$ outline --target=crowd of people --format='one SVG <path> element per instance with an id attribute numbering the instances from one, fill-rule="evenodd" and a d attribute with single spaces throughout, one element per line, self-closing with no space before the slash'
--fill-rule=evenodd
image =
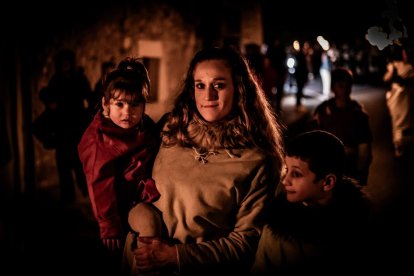
<path id="1" fill-rule="evenodd" d="M 255 45 L 249 45 L 244 53 L 232 47 L 207 47 L 196 52 L 191 61 L 171 111 L 155 123 L 145 112 L 145 105 L 150 100 L 151 88 L 148 72 L 140 60 L 128 57 L 116 64 L 109 62 L 103 64 L 101 79 L 93 92 L 82 72 L 77 69 L 73 52 L 64 52 L 56 57 L 56 74 L 40 94 L 48 112 L 63 120 L 56 129 L 44 129 L 45 123 L 35 121 L 34 134 L 47 147 L 55 148 L 60 180 L 62 201 L 74 201 L 74 182 L 78 184 L 83 194 L 89 196 L 94 216 L 99 226 L 103 249 L 110 252 L 110 265 L 114 275 L 207 275 L 213 274 L 246 275 L 295 275 L 302 273 L 330 274 L 339 267 L 351 272 L 365 264 L 371 206 L 370 198 L 362 190 L 367 185 L 372 157 L 372 136 L 369 115 L 360 103 L 351 97 L 355 74 L 341 65 L 330 70 L 330 97 L 316 106 L 307 129 L 296 135 L 289 135 L 279 117 L 288 71 L 284 63 L 288 55 L 276 41 L 264 56 Z M 391 83 L 386 102 L 390 111 L 396 157 L 412 155 L 413 135 L 412 98 L 413 67 L 402 53 L 390 60 L 384 81 Z M 304 85 L 312 75 L 303 45 L 294 54 L 302 69 L 296 68 L 298 91 L 296 106 L 300 108 Z M 64 121 L 66 113 L 74 114 L 73 107 L 79 116 Z M 77 173 L 73 181 L 72 168 Z"/>

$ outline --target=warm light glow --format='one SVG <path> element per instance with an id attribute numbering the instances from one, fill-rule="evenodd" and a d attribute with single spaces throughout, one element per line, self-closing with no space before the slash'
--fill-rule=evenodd
<path id="1" fill-rule="evenodd" d="M 300 51 L 300 44 L 298 40 L 295 40 L 293 43 L 293 47 L 295 51 Z"/>

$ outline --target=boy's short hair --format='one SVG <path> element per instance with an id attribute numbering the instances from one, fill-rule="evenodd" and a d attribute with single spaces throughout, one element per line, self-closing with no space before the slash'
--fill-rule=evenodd
<path id="1" fill-rule="evenodd" d="M 331 84 L 333 84 L 342 81 L 346 82 L 350 87 L 353 83 L 353 75 L 352 71 L 344 67 L 338 67 L 331 72 Z"/>
<path id="2" fill-rule="evenodd" d="M 287 143 L 286 150 L 287 156 L 298 158 L 308 163 L 310 170 L 316 174 L 316 180 L 320 180 L 328 174 L 333 172 L 339 179 L 343 176 L 345 157 L 345 149 L 342 141 L 332 133 L 320 130 L 312 130 L 314 131 L 305 132 L 298 135 L 293 138 Z"/>

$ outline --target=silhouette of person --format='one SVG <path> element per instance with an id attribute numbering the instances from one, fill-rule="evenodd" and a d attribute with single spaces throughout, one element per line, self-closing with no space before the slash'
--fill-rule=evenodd
<path id="1" fill-rule="evenodd" d="M 403 44 L 390 46 L 387 66 L 387 70 L 382 78 L 390 86 L 386 94 L 386 102 L 391 121 L 392 133 L 392 140 L 394 147 L 394 154 L 399 165 L 404 183 L 407 183 L 408 193 L 412 191 L 413 175 L 412 166 L 414 159 L 414 69 L 413 62 L 410 61 L 410 48 Z"/>
<path id="2" fill-rule="evenodd" d="M 321 78 L 322 84 L 322 97 L 325 99 L 329 98 L 331 90 L 331 72 L 334 66 L 334 51 L 331 46 L 328 50 L 324 50 L 321 54 L 321 60 L 319 73 Z"/>
<path id="3" fill-rule="evenodd" d="M 69 49 L 63 49 L 56 54 L 54 61 L 55 71 L 48 83 L 48 88 L 55 98 L 56 104 L 56 119 L 59 123 L 56 127 L 56 162 L 59 178 L 60 193 L 61 199 L 64 203 L 73 203 L 76 198 L 75 181 L 84 196 L 87 196 L 86 179 L 77 152 L 77 146 L 87 123 L 87 113 L 88 99 L 91 93 L 90 84 L 82 69 L 77 67 L 75 53 Z"/>
<path id="4" fill-rule="evenodd" d="M 284 49 L 278 52 L 272 49 L 270 53 L 271 56 L 268 55 L 269 51 L 266 51 L 266 55 L 262 53 L 259 44 L 251 43 L 245 46 L 246 51 L 245 56 L 251 68 L 254 72 L 258 79 L 260 84 L 264 91 L 271 105 L 276 112 L 280 112 L 282 106 L 280 106 L 283 94 L 283 86 L 286 79 L 287 71 L 284 66 L 285 58 L 283 54 Z"/>
<path id="5" fill-rule="evenodd" d="M 39 93 L 39 97 L 45 107 L 44 111 L 33 121 L 32 128 L 32 132 L 35 137 L 41 142 L 44 148 L 48 149 L 52 149 L 56 148 L 56 134 L 57 126 L 59 123 L 56 111 L 57 106 L 55 93 L 52 93 L 49 87 L 46 86 L 41 89 Z"/>
<path id="6" fill-rule="evenodd" d="M 414 103 L 414 66 L 409 62 L 407 52 L 402 46 L 394 45 L 390 49 L 388 60 L 387 69 L 383 77 L 384 82 L 388 83 L 390 88 L 386 95 L 387 105 L 391 118 L 394 149 L 395 149 L 395 156 L 400 157 L 414 153 L 414 113 L 413 109 Z"/>
<path id="7" fill-rule="evenodd" d="M 346 151 L 345 162 L 345 174 L 358 180 L 361 185 L 366 185 L 370 166 L 372 161 L 372 135 L 368 113 L 360 103 L 351 97 L 353 82 L 353 74 L 349 69 L 342 67 L 338 67 L 332 71 L 331 89 L 334 95 L 334 97 L 321 103 L 315 108 L 313 116 L 316 128 L 331 132 L 341 139 L 345 146 Z"/>
<path id="8" fill-rule="evenodd" d="M 281 105 L 284 94 L 285 94 L 284 89 L 284 85 L 288 76 L 288 72 L 286 64 L 287 54 L 284 46 L 280 40 L 275 40 L 269 47 L 266 53 L 266 55 L 270 62 L 271 67 L 275 70 L 275 86 L 276 90 L 275 92 L 274 103 L 273 103 L 275 111 L 280 115 L 281 109 Z"/>
<path id="9" fill-rule="evenodd" d="M 296 108 L 299 109 L 303 108 L 302 103 L 303 94 L 303 90 L 305 86 L 308 81 L 308 69 L 307 60 L 304 51 L 300 46 L 300 44 L 298 49 L 294 54 L 296 62 L 294 75 L 296 83 L 297 88 L 296 97 Z"/>
<path id="10" fill-rule="evenodd" d="M 264 66 L 265 57 L 263 53 L 261 52 L 260 45 L 254 43 L 250 43 L 245 45 L 245 56 L 251 68 L 259 79 L 262 85 L 263 80 Z"/>

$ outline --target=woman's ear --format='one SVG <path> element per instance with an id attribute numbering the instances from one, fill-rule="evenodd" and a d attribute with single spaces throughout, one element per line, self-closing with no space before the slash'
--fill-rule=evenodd
<path id="1" fill-rule="evenodd" d="M 325 176 L 323 186 L 323 190 L 325 191 L 329 191 L 333 189 L 334 188 L 337 181 L 337 177 L 333 174 L 329 174 Z"/>
<path id="2" fill-rule="evenodd" d="M 105 103 L 105 99 L 106 98 L 102 97 L 102 101 L 101 101 L 103 112 L 102 112 L 104 117 L 107 118 L 109 118 L 109 105 Z"/>

